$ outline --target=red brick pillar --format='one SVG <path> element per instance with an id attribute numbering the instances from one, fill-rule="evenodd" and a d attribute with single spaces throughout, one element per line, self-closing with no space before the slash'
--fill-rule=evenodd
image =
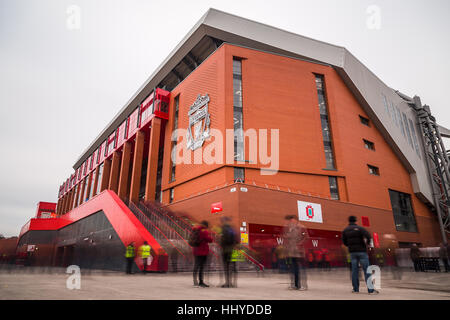
<path id="1" fill-rule="evenodd" d="M 143 156 L 145 137 L 145 133 L 139 130 L 136 135 L 136 139 L 135 143 L 133 163 L 131 180 L 130 191 L 130 197 L 129 197 L 132 202 L 137 202 L 139 199 L 140 182 L 142 169 Z"/>
<path id="2" fill-rule="evenodd" d="M 158 159 L 160 140 L 161 122 L 161 118 L 153 118 L 151 128 L 150 138 L 149 145 L 148 162 L 147 167 L 146 188 L 145 193 L 145 200 L 155 200 L 156 184 L 157 177 Z"/>
<path id="3" fill-rule="evenodd" d="M 118 185 L 120 168 L 121 156 L 120 152 L 116 151 L 115 151 L 112 156 L 111 171 L 109 185 L 108 189 L 109 189 L 117 193 L 118 191 Z"/>
<path id="4" fill-rule="evenodd" d="M 103 173 L 102 177 L 100 193 L 101 192 L 105 190 L 108 189 L 110 176 L 111 168 L 111 161 L 112 160 L 108 159 L 104 161 Z"/>
<path id="5" fill-rule="evenodd" d="M 127 197 L 128 196 L 129 184 L 129 178 L 130 162 L 131 156 L 132 146 L 131 142 L 125 142 L 122 153 L 122 159 L 121 164 L 119 181 L 118 190 L 118 196 L 123 199 Z"/>

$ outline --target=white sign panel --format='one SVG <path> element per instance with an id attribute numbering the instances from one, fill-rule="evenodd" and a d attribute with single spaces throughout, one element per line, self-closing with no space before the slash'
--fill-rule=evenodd
<path id="1" fill-rule="evenodd" d="M 298 212 L 299 220 L 302 221 L 312 222 L 319 223 L 323 223 L 321 205 L 319 204 L 300 201 L 296 201 L 298 202 Z"/>

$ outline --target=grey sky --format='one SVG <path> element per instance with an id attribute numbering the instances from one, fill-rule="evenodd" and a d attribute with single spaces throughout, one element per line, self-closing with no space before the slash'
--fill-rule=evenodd
<path id="1" fill-rule="evenodd" d="M 417 93 L 429 105 L 441 125 L 450 128 L 450 111 L 448 104 L 450 33 L 450 2 L 446 0 L 420 1 L 343 1 L 331 0 L 315 1 L 223 1 L 141 1 L 137 0 L 119 1 L 89 1 L 42 0 L 38 1 L 0 0 L 0 138 L 1 146 L 0 169 L 0 232 L 7 236 L 17 235 L 20 229 L 35 213 L 37 201 L 56 201 L 58 187 L 73 171 L 72 166 L 85 149 L 205 12 L 211 7 L 319 40 L 346 47 L 351 52 L 389 86 L 411 96 Z M 377 30 L 367 28 L 367 7 L 377 5 L 381 11 L 381 28 Z M 77 5 L 81 10 L 80 29 L 71 30 L 66 26 L 71 14 L 66 11 L 72 5 Z"/>

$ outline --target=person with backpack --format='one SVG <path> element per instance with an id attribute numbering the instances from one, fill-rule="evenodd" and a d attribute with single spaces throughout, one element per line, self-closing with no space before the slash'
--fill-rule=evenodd
<path id="1" fill-rule="evenodd" d="M 193 228 L 189 241 L 189 245 L 193 248 L 194 262 L 193 277 L 195 287 L 208 287 L 210 286 L 204 283 L 204 268 L 206 264 L 209 251 L 209 244 L 213 240 L 208 230 L 207 229 L 210 224 L 206 221 L 202 221 L 201 223 Z"/>
<path id="2" fill-rule="evenodd" d="M 225 283 L 221 286 L 224 288 L 229 288 L 234 286 L 231 279 L 236 279 L 237 275 L 237 271 L 234 264 L 232 262 L 232 253 L 236 246 L 239 242 L 237 233 L 231 225 L 231 217 L 221 217 L 221 232 L 220 243 L 222 250 L 222 259 L 224 267 L 224 271 Z"/>
<path id="3" fill-rule="evenodd" d="M 359 263 L 361 263 L 366 283 L 368 278 L 367 270 L 369 265 L 369 260 L 367 252 L 367 244 L 370 243 L 371 237 L 370 233 L 364 228 L 356 224 L 357 218 L 353 216 L 348 217 L 349 225 L 342 231 L 342 240 L 344 245 L 347 246 L 350 254 L 352 275 L 352 283 L 353 289 L 352 293 L 359 293 Z M 377 294 L 380 292 L 368 286 L 368 290 L 369 294 Z"/>

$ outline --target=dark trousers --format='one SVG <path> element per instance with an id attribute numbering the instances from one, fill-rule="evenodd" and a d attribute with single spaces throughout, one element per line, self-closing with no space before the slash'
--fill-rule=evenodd
<path id="1" fill-rule="evenodd" d="M 231 257 L 232 253 L 230 252 L 223 252 L 222 257 L 224 267 L 225 285 L 228 286 L 235 286 L 236 282 L 237 269 L 236 264 L 236 263 L 231 261 Z"/>
<path id="2" fill-rule="evenodd" d="M 423 271 L 422 265 L 420 259 L 414 259 L 413 262 L 414 266 L 414 270 L 417 272 L 419 271 Z"/>
<path id="3" fill-rule="evenodd" d="M 445 272 L 450 272 L 450 268 L 448 260 L 448 258 L 442 258 L 443 263 L 445 268 Z"/>
<path id="4" fill-rule="evenodd" d="M 146 272 L 147 262 L 147 258 L 142 258 L 143 266 L 143 270 L 141 270 L 145 273 Z"/>
<path id="5" fill-rule="evenodd" d="M 207 256 L 195 256 L 195 258 L 193 274 L 194 283 L 195 285 L 204 283 L 204 268 L 207 260 Z"/>
<path id="6" fill-rule="evenodd" d="M 127 274 L 131 274 L 132 272 L 132 268 L 134 260 L 134 258 L 126 258 L 127 261 L 126 266 L 126 272 Z"/>
<path id="7" fill-rule="evenodd" d="M 291 271 L 293 279 L 293 287 L 298 288 L 300 288 L 301 283 L 300 282 L 300 270 L 299 266 L 300 258 L 294 257 L 290 257 L 291 267 Z"/>

